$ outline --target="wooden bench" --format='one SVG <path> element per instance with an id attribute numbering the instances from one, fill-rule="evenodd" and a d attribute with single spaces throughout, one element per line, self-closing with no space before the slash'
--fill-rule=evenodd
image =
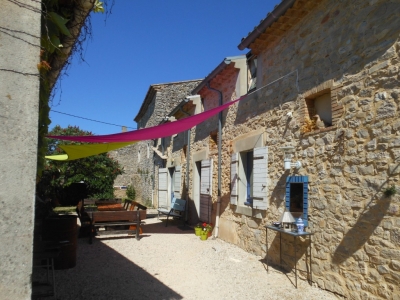
<path id="1" fill-rule="evenodd" d="M 160 214 L 165 215 L 167 215 L 166 226 L 165 224 L 166 228 L 168 223 L 168 218 L 171 216 L 175 218 L 182 219 L 183 221 L 183 226 L 185 222 L 185 219 L 186 200 L 180 199 L 176 199 L 171 203 L 171 207 L 170 209 L 164 208 L 162 207 L 158 208 L 158 220 L 160 215 Z"/>
<path id="2" fill-rule="evenodd" d="M 129 234 L 135 234 L 138 241 L 139 239 L 139 232 L 141 231 L 136 228 L 140 228 L 141 222 L 141 214 L 144 214 L 139 210 L 133 211 L 127 211 L 100 211 L 90 212 L 92 229 L 90 233 L 89 243 L 92 243 L 93 236 L 96 234 L 98 235 L 102 235 Z M 96 230 L 100 227 L 117 227 L 125 226 L 129 224 L 129 229 L 117 230 Z"/>
<path id="3" fill-rule="evenodd" d="M 140 210 L 140 219 L 142 220 L 146 218 L 147 211 L 147 207 L 137 202 L 132 200 L 126 199 L 124 203 L 123 208 L 128 211 L 131 211 Z M 130 228 L 131 229 L 133 230 L 136 229 L 136 225 L 131 225 Z M 142 234 L 143 232 L 142 227 L 139 227 L 139 233 Z M 143 221 L 142 224 L 144 223 Z"/>

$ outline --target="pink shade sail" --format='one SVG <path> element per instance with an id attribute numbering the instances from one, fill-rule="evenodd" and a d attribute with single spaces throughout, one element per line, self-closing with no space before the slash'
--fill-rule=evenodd
<path id="1" fill-rule="evenodd" d="M 228 102 L 222 105 L 212 109 L 177 121 L 166 123 L 156 126 L 133 131 L 107 135 L 87 136 L 46 136 L 49 138 L 79 142 L 105 143 L 126 142 L 155 139 L 171 136 L 189 129 L 199 124 L 234 104 L 243 98 L 243 96 L 235 100 Z"/>

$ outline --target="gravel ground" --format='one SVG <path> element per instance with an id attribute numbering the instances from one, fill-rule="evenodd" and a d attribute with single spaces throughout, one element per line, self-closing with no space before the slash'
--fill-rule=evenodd
<path id="1" fill-rule="evenodd" d="M 311 286 L 303 280 L 298 280 L 298 289 L 293 286 L 294 278 L 291 274 L 285 275 L 270 266 L 268 274 L 261 257 L 250 254 L 235 246 L 218 239 L 209 239 L 202 242 L 193 230 L 183 230 L 178 227 L 181 223 L 173 220 L 166 228 L 164 222 L 155 218 L 147 218 L 143 227 L 143 234 L 139 242 L 131 237 L 114 237 L 106 236 L 96 237 L 92 245 L 88 244 L 88 238 L 78 238 L 76 267 L 65 270 L 55 270 L 57 299 L 63 300 L 72 299 L 114 299 L 118 300 L 133 299 L 284 299 L 308 300 L 339 299 L 330 293 Z"/>

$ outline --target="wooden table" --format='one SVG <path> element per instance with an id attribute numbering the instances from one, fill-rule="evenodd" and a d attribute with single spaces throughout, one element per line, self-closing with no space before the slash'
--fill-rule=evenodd
<path id="1" fill-rule="evenodd" d="M 88 214 L 91 220 L 91 227 L 90 234 L 89 243 L 92 243 L 92 240 L 95 233 L 99 235 L 111 235 L 125 233 L 129 233 L 136 234 L 136 239 L 139 240 L 139 234 L 141 222 L 141 216 L 143 213 L 146 214 L 146 211 L 142 211 L 138 210 L 134 211 L 127 211 L 122 208 L 122 210 L 118 208 L 117 210 L 100 210 L 96 211 L 88 212 Z M 109 227 L 122 226 L 126 226 L 129 225 L 128 229 L 121 230 L 101 231 L 97 231 L 96 228 L 105 226 Z M 130 229 L 132 225 L 134 225 L 134 229 Z"/>
<path id="2" fill-rule="evenodd" d="M 295 286 L 297 289 L 297 242 L 297 237 L 304 237 L 309 239 L 309 243 L 307 247 L 308 250 L 309 248 L 309 255 L 310 277 L 310 281 L 312 284 L 312 267 L 311 262 L 312 264 L 311 255 L 312 241 L 311 236 L 315 233 L 307 232 L 303 232 L 301 233 L 289 231 L 285 231 L 284 229 L 273 226 L 265 225 L 266 231 L 266 254 L 267 272 L 269 271 L 268 256 L 268 231 L 269 229 L 274 231 L 279 232 L 279 240 L 280 246 L 279 255 L 280 263 L 280 267 L 282 267 L 282 240 L 281 235 L 284 234 L 295 237 L 294 238 L 294 248 L 295 269 Z"/>
<path id="3" fill-rule="evenodd" d="M 123 206 L 122 205 L 118 203 L 112 204 L 107 203 L 105 204 L 97 204 L 97 210 L 100 211 L 123 211 L 125 210 Z"/>

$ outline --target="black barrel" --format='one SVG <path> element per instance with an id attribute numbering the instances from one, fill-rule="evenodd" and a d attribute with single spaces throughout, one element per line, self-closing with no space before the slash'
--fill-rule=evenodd
<path id="1" fill-rule="evenodd" d="M 61 215 L 50 217 L 45 219 L 43 229 L 43 240 L 48 241 L 60 242 L 60 252 L 59 256 L 55 259 L 54 264 L 55 269 L 59 270 L 72 268 L 76 266 L 77 238 L 77 216 L 73 215 Z"/>

